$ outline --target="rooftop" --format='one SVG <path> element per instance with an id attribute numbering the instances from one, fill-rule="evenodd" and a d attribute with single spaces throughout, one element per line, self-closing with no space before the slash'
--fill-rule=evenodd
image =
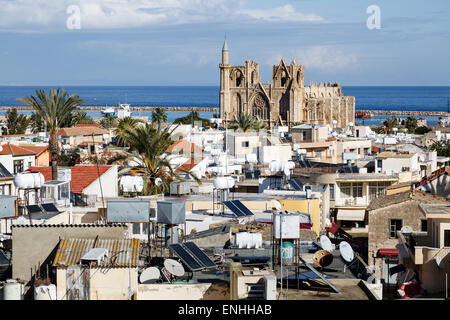
<path id="1" fill-rule="evenodd" d="M 82 193 L 83 190 L 96 180 L 97 180 L 99 175 L 101 176 L 109 170 L 113 166 L 105 166 L 105 165 L 97 167 L 97 166 L 77 165 L 73 167 L 65 167 L 71 169 L 71 190 L 75 193 Z M 39 172 L 43 174 L 45 181 L 49 181 L 52 180 L 52 167 L 30 167 L 28 171 L 33 172 Z M 63 168 L 62 166 L 58 168 Z"/>
<path id="2" fill-rule="evenodd" d="M 80 265 L 80 259 L 93 248 L 103 248 L 108 250 L 108 255 L 104 260 L 100 262 L 99 267 L 137 267 L 139 258 L 139 249 L 140 239 L 76 239 L 72 238 L 70 239 L 61 239 L 59 244 L 53 264 L 53 266 L 62 267 Z"/>
<path id="3" fill-rule="evenodd" d="M 377 155 L 378 158 L 409 158 L 413 157 L 416 153 L 399 153 L 387 151 L 383 152 L 382 152 Z"/>
<path id="4" fill-rule="evenodd" d="M 21 145 L 21 146 L 9 143 L 7 143 L 2 145 L 2 150 L 0 151 L 0 155 L 14 155 L 12 156 L 19 155 L 38 155 L 48 149 L 48 146 L 41 146 L 25 145 Z"/>
<path id="5" fill-rule="evenodd" d="M 367 210 L 374 210 L 390 206 L 391 205 L 398 204 L 410 200 L 419 202 L 421 204 L 441 204 L 450 203 L 443 197 L 437 196 L 421 191 L 408 191 L 394 194 L 390 195 L 386 195 L 374 198 L 371 202 L 367 208 Z"/>
<path id="6" fill-rule="evenodd" d="M 96 135 L 109 134 L 110 132 L 106 129 L 95 126 L 76 126 L 78 127 L 74 127 L 62 128 L 58 130 L 58 135 L 63 136 L 71 136 L 88 135 L 92 135 L 92 134 Z"/>
<path id="7" fill-rule="evenodd" d="M 449 215 L 447 216 L 450 217 L 450 201 L 446 201 L 449 203 L 435 204 L 419 204 L 419 206 L 422 210 L 427 216 L 432 218 L 434 214 L 435 215 Z"/>

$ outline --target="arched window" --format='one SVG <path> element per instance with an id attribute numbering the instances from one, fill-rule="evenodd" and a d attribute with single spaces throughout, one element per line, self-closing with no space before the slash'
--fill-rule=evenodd
<path id="1" fill-rule="evenodd" d="M 256 74 L 254 70 L 251 75 L 251 82 L 253 85 L 256 81 Z"/>
<path id="2" fill-rule="evenodd" d="M 283 70 L 281 74 L 281 83 L 280 81 L 281 87 L 285 87 L 287 82 L 287 75 L 285 71 Z"/>
<path id="3" fill-rule="evenodd" d="M 239 70 L 237 70 L 236 73 L 236 87 L 241 87 L 241 85 L 243 81 L 243 75 L 241 71 Z"/>
<path id="4" fill-rule="evenodd" d="M 299 70 L 297 73 L 297 82 L 300 86 L 301 82 L 301 73 Z"/>
<path id="5" fill-rule="evenodd" d="M 260 94 L 258 94 L 254 99 L 252 105 L 252 116 L 261 120 L 269 120 L 270 116 L 270 111 L 268 103 L 264 97 Z"/>

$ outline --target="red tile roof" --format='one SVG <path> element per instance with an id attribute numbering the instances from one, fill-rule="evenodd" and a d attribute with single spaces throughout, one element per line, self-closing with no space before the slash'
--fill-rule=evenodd
<path id="1" fill-rule="evenodd" d="M 203 153 L 202 149 L 195 144 L 196 143 L 191 143 L 186 140 L 182 139 L 180 139 L 167 148 L 166 152 L 171 152 L 175 150 L 182 150 L 189 153 L 201 154 Z"/>
<path id="2" fill-rule="evenodd" d="M 105 129 L 100 123 L 89 124 L 85 123 L 87 124 L 79 124 L 75 127 L 95 127 Z"/>
<path id="3" fill-rule="evenodd" d="M 93 135 L 109 134 L 109 131 L 103 128 L 100 128 L 96 126 L 92 126 L 71 127 L 66 128 L 62 128 L 58 130 L 57 134 L 61 136 L 73 136 L 86 135 L 90 135 L 95 134 Z"/>
<path id="4" fill-rule="evenodd" d="M 90 166 L 78 165 L 71 168 L 71 184 L 71 191 L 78 194 L 82 193 L 84 189 L 94 182 L 98 177 L 97 166 Z M 52 180 L 52 167 L 32 167 L 27 170 L 33 172 L 38 172 L 42 173 L 46 181 Z M 113 166 L 99 166 L 98 170 L 101 176 Z"/>
<path id="5" fill-rule="evenodd" d="M 192 159 L 192 158 L 188 160 L 179 167 L 185 170 L 189 171 L 191 170 L 203 160 L 203 158 L 197 159 Z M 176 171 L 178 172 L 182 172 L 184 171 L 178 170 Z"/>
<path id="6" fill-rule="evenodd" d="M 44 151 L 48 149 L 48 146 L 41 146 L 43 147 L 35 146 L 30 146 L 28 145 L 24 146 L 20 146 L 9 143 L 2 145 L 2 151 L 0 151 L 0 155 L 38 155 L 42 153 Z"/>

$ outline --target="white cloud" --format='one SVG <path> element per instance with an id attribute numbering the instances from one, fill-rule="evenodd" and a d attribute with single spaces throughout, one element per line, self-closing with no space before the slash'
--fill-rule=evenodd
<path id="1" fill-rule="evenodd" d="M 324 21 L 323 17 L 313 14 L 306 14 L 298 12 L 292 5 L 288 4 L 281 7 L 270 9 L 247 9 L 241 10 L 241 13 L 248 15 L 250 18 L 269 21 L 284 21 L 305 22 Z"/>
<path id="2" fill-rule="evenodd" d="M 68 5 L 77 5 L 81 10 L 81 29 L 103 29 L 128 28 L 161 25 L 174 25 L 194 23 L 250 21 L 266 21 L 270 22 L 277 21 L 324 21 L 321 17 L 314 14 L 304 14 L 300 12 L 291 5 L 286 5 L 281 7 L 262 9 L 249 9 L 245 7 L 245 0 L 60 0 L 56 1 L 40 0 L 0 0 L 0 28 L 11 29 L 16 29 L 35 27 L 58 28 L 65 28 L 65 22 L 69 16 L 66 12 Z"/>
<path id="3" fill-rule="evenodd" d="M 315 69 L 329 72 L 333 72 L 335 70 L 340 70 L 352 66 L 352 67 L 357 66 L 358 62 L 357 55 L 353 52 L 349 52 L 335 46 L 314 46 L 310 47 L 306 47 L 290 49 L 286 49 L 282 54 L 274 54 L 265 61 L 270 65 L 277 65 L 283 56 L 288 64 L 290 58 L 295 59 L 297 64 L 303 65 L 308 69 Z"/>

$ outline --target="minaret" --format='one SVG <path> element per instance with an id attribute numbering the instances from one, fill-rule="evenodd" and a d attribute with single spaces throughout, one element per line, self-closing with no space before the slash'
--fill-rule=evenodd
<path id="1" fill-rule="evenodd" d="M 222 62 L 219 66 L 220 70 L 220 96 L 219 101 L 220 117 L 224 122 L 228 120 L 231 116 L 230 111 L 231 113 L 230 102 L 230 74 L 231 66 L 229 63 L 229 55 L 226 38 L 225 37 L 224 43 L 222 49 Z"/>
<path id="2" fill-rule="evenodd" d="M 229 64 L 229 54 L 227 44 L 226 38 L 225 38 L 222 50 L 222 64 Z"/>

